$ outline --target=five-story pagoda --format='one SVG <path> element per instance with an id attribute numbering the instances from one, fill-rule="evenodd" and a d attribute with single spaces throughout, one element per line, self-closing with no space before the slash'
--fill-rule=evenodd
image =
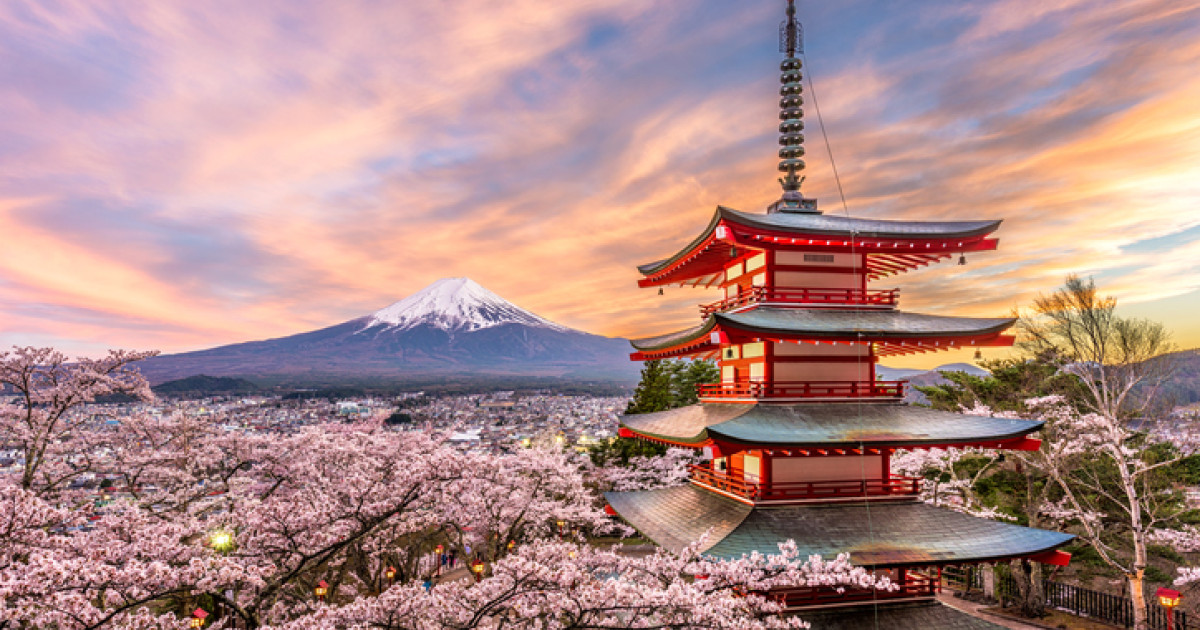
<path id="1" fill-rule="evenodd" d="M 701 234 L 671 257 L 639 267 L 641 287 L 699 286 L 720 288 L 723 299 L 701 307 L 702 323 L 686 330 L 634 341 L 633 359 L 717 358 L 721 382 L 700 386 L 700 405 L 621 418 L 620 435 L 704 450 L 704 463 L 693 467 L 689 485 L 659 490 L 606 494 L 609 504 L 624 519 L 657 544 L 676 551 L 707 535 L 704 554 L 732 558 L 751 552 L 778 553 L 778 543 L 794 539 L 803 555 L 849 553 L 853 562 L 888 574 L 902 587 L 895 592 L 861 593 L 813 589 L 777 593 L 792 608 L 844 607 L 822 622 L 850 623 L 864 611 L 853 603 L 889 601 L 889 606 L 868 611 L 881 627 L 996 627 L 931 603 L 940 567 L 1023 558 L 1062 565 L 1069 556 L 1056 550 L 1072 536 L 981 519 L 919 501 L 920 480 L 891 475 L 890 456 L 898 449 L 961 447 L 1032 450 L 1040 443 L 1028 436 L 1042 426 L 1034 421 L 956 414 L 907 405 L 902 400 L 904 383 L 876 380 L 878 357 L 960 348 L 1011 345 L 1012 318 L 972 318 L 910 313 L 898 309 L 898 290 L 873 288 L 872 281 L 966 253 L 993 250 L 1000 221 L 890 221 L 825 215 L 800 191 L 804 164 L 800 38 L 793 0 L 788 0 L 787 18 L 781 27 L 782 69 L 779 166 L 784 194 L 761 215 L 719 207 Z"/>

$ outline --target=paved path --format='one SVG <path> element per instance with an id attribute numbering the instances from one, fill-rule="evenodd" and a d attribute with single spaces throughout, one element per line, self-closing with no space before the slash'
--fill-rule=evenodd
<path id="1" fill-rule="evenodd" d="M 1017 630 L 1041 630 L 1045 626 L 1027 624 L 1000 616 L 982 612 L 981 609 L 989 607 L 992 605 L 972 602 L 958 598 L 947 592 L 938 594 L 937 599 L 944 604 L 976 617 L 986 620 L 1002 627 Z"/>

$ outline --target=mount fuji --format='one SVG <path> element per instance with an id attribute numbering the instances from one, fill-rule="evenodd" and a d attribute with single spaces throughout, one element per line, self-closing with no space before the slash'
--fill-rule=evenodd
<path id="1" fill-rule="evenodd" d="M 625 339 L 603 337 L 568 328 L 516 306 L 468 278 L 446 278 L 373 313 L 323 329 L 279 338 L 228 345 L 200 351 L 154 357 L 140 363 L 141 371 L 153 384 L 194 375 L 255 377 L 296 384 L 377 381 L 408 381 L 446 377 L 553 377 L 631 382 L 636 379 L 639 366 L 628 359 L 630 349 Z"/>

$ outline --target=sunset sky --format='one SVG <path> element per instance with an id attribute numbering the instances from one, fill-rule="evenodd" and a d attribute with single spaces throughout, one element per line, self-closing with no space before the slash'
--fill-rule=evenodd
<path id="1" fill-rule="evenodd" d="M 779 0 L 648 0 L 152 1 L 0 0 L 0 345 L 51 345 L 89 356 L 112 347 L 180 351 L 298 333 L 367 314 L 446 276 L 467 276 L 518 305 L 573 328 L 616 337 L 658 334 L 697 322 L 696 305 L 717 295 L 700 289 L 638 290 L 634 266 L 672 253 L 702 230 L 717 204 L 757 213 L 780 195 L 776 180 Z M 1182 348 L 1200 346 L 1200 6 L 1197 0 L 851 1 L 798 3 L 812 78 L 851 216 L 898 219 L 1002 219 L 999 250 L 883 280 L 877 286 L 902 288 L 902 309 L 928 313 L 999 316 L 1060 285 L 1068 273 L 1091 275 L 1133 315 L 1162 320 Z M 807 99 L 808 194 L 828 213 L 844 213 L 811 99 Z M 945 353 L 887 362 L 892 365 L 937 365 L 970 357 Z"/>

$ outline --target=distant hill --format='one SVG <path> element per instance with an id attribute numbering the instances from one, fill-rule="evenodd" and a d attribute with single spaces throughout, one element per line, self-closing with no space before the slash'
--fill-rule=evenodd
<path id="1" fill-rule="evenodd" d="M 1172 362 L 1172 373 L 1158 391 L 1156 408 L 1170 409 L 1175 406 L 1183 406 L 1200 403 L 1200 349 L 1191 349 L 1166 355 Z M 884 380 L 907 380 L 911 386 L 907 388 L 905 400 L 912 403 L 927 403 L 925 396 L 916 390 L 914 386 L 930 386 L 943 384 L 949 382 L 941 373 L 949 371 L 963 371 L 979 377 L 987 376 L 987 371 L 977 366 L 965 363 L 955 363 L 940 366 L 928 371 L 877 366 L 877 375 Z"/>
<path id="2" fill-rule="evenodd" d="M 243 378 L 274 386 L 358 386 L 384 383 L 508 379 L 522 377 L 580 382 L 635 383 L 641 366 L 629 360 L 628 340 L 593 335 L 557 324 L 514 305 L 467 278 L 442 279 L 375 313 L 322 329 L 274 339 L 235 344 L 199 351 L 154 357 L 138 364 L 151 383 L 163 383 L 199 374 Z"/>
<path id="3" fill-rule="evenodd" d="M 916 386 L 930 386 L 943 384 L 949 382 L 941 373 L 955 371 L 966 372 L 975 376 L 984 377 L 990 374 L 987 370 L 972 364 L 962 362 L 942 365 L 930 370 L 895 368 L 879 365 L 876 368 L 877 377 L 883 380 L 908 380 L 908 385 L 905 389 L 905 401 L 910 403 L 927 404 L 928 400 L 925 395 L 916 390 Z"/>
<path id="4" fill-rule="evenodd" d="M 1192 349 L 1173 353 L 1167 357 L 1172 361 L 1173 370 L 1170 377 L 1163 385 L 1158 394 L 1161 400 L 1171 406 L 1183 406 L 1200 403 L 1200 349 Z"/>
<path id="5" fill-rule="evenodd" d="M 264 389 L 252 382 L 241 378 L 229 377 L 215 377 L 202 374 L 165 382 L 152 387 L 155 394 L 162 396 L 217 395 L 241 395 L 261 393 Z"/>

